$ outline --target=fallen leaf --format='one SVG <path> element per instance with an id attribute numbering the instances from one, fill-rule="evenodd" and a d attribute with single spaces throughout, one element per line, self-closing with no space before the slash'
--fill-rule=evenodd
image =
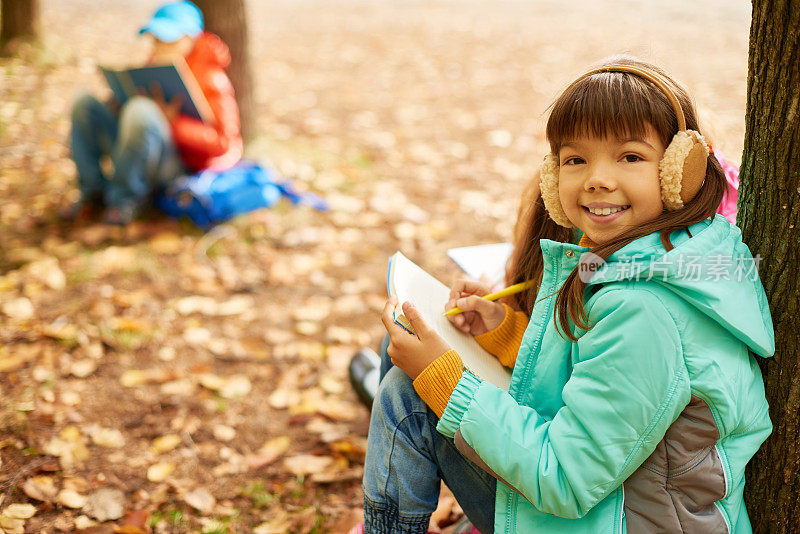
<path id="1" fill-rule="evenodd" d="M 148 382 L 149 378 L 146 372 L 141 370 L 125 370 L 120 377 L 120 384 L 124 387 L 134 387 L 142 385 Z"/>
<path id="2" fill-rule="evenodd" d="M 57 259 L 52 257 L 33 262 L 27 265 L 25 270 L 33 279 L 37 280 L 52 289 L 58 291 L 63 289 L 66 285 L 66 276 L 60 267 Z"/>
<path id="3" fill-rule="evenodd" d="M 112 520 L 117 520 L 123 516 L 125 503 L 125 495 L 121 490 L 112 488 L 101 488 L 87 496 L 87 504 L 83 507 L 83 511 L 89 516 L 101 522 Z"/>
<path id="4" fill-rule="evenodd" d="M 97 367 L 96 362 L 90 359 L 83 359 L 72 362 L 70 366 L 70 373 L 74 376 L 80 378 L 84 378 L 89 376 L 94 373 Z"/>
<path id="5" fill-rule="evenodd" d="M 57 494 L 56 501 L 66 507 L 75 509 L 82 508 L 86 505 L 88 501 L 86 496 L 82 495 L 75 491 L 70 489 L 64 489 Z"/>
<path id="6" fill-rule="evenodd" d="M 219 304 L 216 311 L 217 315 L 225 316 L 238 315 L 243 313 L 253 308 L 255 302 L 252 296 L 246 295 L 239 295 Z"/>
<path id="7" fill-rule="evenodd" d="M 158 352 L 158 358 L 163 361 L 172 361 L 176 356 L 176 350 L 172 347 L 166 346 L 160 348 Z"/>
<path id="8" fill-rule="evenodd" d="M 229 426 L 225 425 L 217 424 L 212 429 L 213 434 L 216 439 L 227 442 L 233 440 L 236 436 L 236 430 Z"/>
<path id="9" fill-rule="evenodd" d="M 178 299 L 173 305 L 175 310 L 182 315 L 189 315 L 195 313 L 200 313 L 204 315 L 215 315 L 217 312 L 217 303 L 212 297 L 196 296 L 196 295 Z"/>
<path id="10" fill-rule="evenodd" d="M 195 346 L 202 346 L 209 342 L 212 336 L 210 331 L 208 329 L 200 327 L 190 327 L 185 330 L 183 334 L 183 339 L 189 344 Z"/>
<path id="11" fill-rule="evenodd" d="M 129 510 L 125 515 L 122 526 L 117 528 L 124 529 L 135 529 L 133 530 L 115 530 L 115 532 L 126 532 L 129 534 L 146 534 L 147 525 L 151 514 L 148 509 Z"/>
<path id="12" fill-rule="evenodd" d="M 85 515 L 81 515 L 75 518 L 74 527 L 79 531 L 84 531 L 92 528 L 93 527 L 97 526 L 97 522 L 93 520 Z"/>
<path id="13" fill-rule="evenodd" d="M 164 453 L 174 449 L 182 442 L 181 438 L 176 434 L 166 434 L 166 435 L 155 438 L 151 444 L 149 449 L 152 454 L 157 455 Z"/>
<path id="14" fill-rule="evenodd" d="M 25 297 L 17 297 L 19 298 L 10 299 L 3 303 L 2 310 L 4 314 L 13 319 L 22 320 L 27 320 L 33 317 L 35 312 L 33 305 L 29 299 Z"/>
<path id="15" fill-rule="evenodd" d="M 316 483 L 324 484 L 338 482 L 342 482 L 354 480 L 361 480 L 363 476 L 363 466 L 355 466 L 347 469 L 337 469 L 311 474 L 310 480 Z"/>
<path id="16" fill-rule="evenodd" d="M 96 428 L 90 432 L 91 438 L 96 445 L 108 448 L 122 448 L 125 444 L 125 439 L 122 433 L 118 429 L 100 428 Z"/>
<path id="17" fill-rule="evenodd" d="M 32 346 L 30 351 L 27 348 L 23 349 L 24 345 L 19 345 L 11 352 L 5 347 L 0 346 L 0 372 L 5 372 L 15 370 L 23 366 L 29 361 L 33 360 L 38 355 L 38 351 L 33 349 Z"/>
<path id="18" fill-rule="evenodd" d="M 319 385 L 321 389 L 327 393 L 339 395 L 345 391 L 345 387 L 343 381 L 339 379 L 327 374 L 322 374 L 319 379 Z"/>
<path id="19" fill-rule="evenodd" d="M 292 389 L 276 389 L 268 398 L 268 402 L 270 406 L 276 409 L 284 409 L 297 404 L 300 402 L 301 396 L 299 391 Z"/>
<path id="20" fill-rule="evenodd" d="M 203 514 L 208 514 L 212 512 L 216 504 L 216 500 L 212 494 L 207 490 L 203 488 L 198 488 L 186 494 L 183 498 L 185 502 Z"/>
<path id="21" fill-rule="evenodd" d="M 8 516 L 4 512 L 0 514 L 0 526 L 6 534 L 24 534 L 24 520 Z"/>
<path id="22" fill-rule="evenodd" d="M 248 466 L 252 469 L 256 469 L 272 463 L 282 456 L 289 448 L 292 440 L 287 436 L 280 436 L 269 440 L 254 454 L 247 457 Z"/>
<path id="23" fill-rule="evenodd" d="M 205 373 L 199 376 L 199 383 L 204 387 L 213 391 L 218 391 L 225 385 L 226 381 L 221 377 L 217 375 L 209 373 Z"/>
<path id="24" fill-rule="evenodd" d="M 148 323 L 140 319 L 125 317 L 115 317 L 111 322 L 111 326 L 113 330 L 135 333 L 146 333 L 150 331 L 151 327 Z"/>
<path id="25" fill-rule="evenodd" d="M 5 516 L 16 519 L 28 519 L 34 516 L 37 510 L 36 507 L 30 504 L 11 504 L 1 513 Z"/>
<path id="26" fill-rule="evenodd" d="M 299 334 L 307 336 L 313 336 L 317 334 L 321 331 L 321 327 L 319 323 L 314 322 L 310 321 L 298 321 L 295 326 L 295 331 Z"/>
<path id="27" fill-rule="evenodd" d="M 307 454 L 301 454 L 284 459 L 284 465 L 290 472 L 296 476 L 304 476 L 324 471 L 327 468 L 334 462 L 334 458 L 327 456 L 319 456 Z"/>
<path id="28" fill-rule="evenodd" d="M 225 383 L 219 391 L 219 393 L 223 398 L 230 399 L 243 397 L 249 393 L 252 387 L 250 380 L 246 375 L 232 375 Z"/>
<path id="29" fill-rule="evenodd" d="M 194 392 L 196 385 L 191 379 L 181 379 L 179 380 L 163 383 L 160 389 L 162 393 L 166 395 L 189 396 Z"/>
<path id="30" fill-rule="evenodd" d="M 44 476 L 36 476 L 26 480 L 22 487 L 24 493 L 29 497 L 33 499 L 45 502 L 52 502 L 56 497 L 58 490 L 52 477 Z"/>
<path id="31" fill-rule="evenodd" d="M 152 482 L 161 482 L 167 479 L 175 469 L 175 464 L 168 462 L 162 462 L 150 466 L 147 471 L 147 479 Z"/>
<path id="32" fill-rule="evenodd" d="M 253 531 L 254 534 L 284 534 L 290 531 L 291 528 L 290 519 L 286 512 L 281 512 L 280 516 L 267 522 L 261 524 L 255 527 Z"/>

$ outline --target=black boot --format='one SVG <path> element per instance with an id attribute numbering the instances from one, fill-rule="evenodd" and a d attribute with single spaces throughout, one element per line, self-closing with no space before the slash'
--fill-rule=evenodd
<path id="1" fill-rule="evenodd" d="M 349 366 L 349 379 L 359 399 L 366 407 L 371 409 L 372 403 L 375 397 L 379 383 L 380 373 L 380 356 L 372 350 L 368 348 L 362 348 L 352 356 Z"/>

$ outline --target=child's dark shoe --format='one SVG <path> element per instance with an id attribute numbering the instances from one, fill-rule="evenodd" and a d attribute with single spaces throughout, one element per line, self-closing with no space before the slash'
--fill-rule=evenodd
<path id="1" fill-rule="evenodd" d="M 58 216 L 60 220 L 67 222 L 75 222 L 88 221 L 99 217 L 103 207 L 101 202 L 85 200 L 80 200 L 71 204 L 63 206 L 58 210 Z"/>
<path id="2" fill-rule="evenodd" d="M 124 205 L 120 206 L 113 206 L 106 209 L 103 216 L 103 220 L 106 224 L 115 225 L 125 225 L 131 222 L 139 213 L 139 208 L 134 205 Z"/>
<path id="3" fill-rule="evenodd" d="M 366 407 L 371 408 L 375 396 L 377 391 L 380 375 L 380 356 L 372 350 L 368 348 L 362 348 L 352 356 L 349 366 L 349 379 L 359 399 Z"/>

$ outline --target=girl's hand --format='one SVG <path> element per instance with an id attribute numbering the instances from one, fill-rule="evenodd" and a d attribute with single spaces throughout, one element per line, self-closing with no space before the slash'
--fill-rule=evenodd
<path id="1" fill-rule="evenodd" d="M 387 302 L 382 313 L 381 319 L 390 337 L 390 341 L 387 352 L 393 364 L 400 368 L 413 380 L 432 362 L 450 349 L 449 345 L 427 324 L 414 306 L 409 302 L 403 303 L 403 313 L 411 323 L 416 335 L 411 334 L 394 322 L 393 311 L 397 304 L 396 298 L 392 297 Z"/>
<path id="2" fill-rule="evenodd" d="M 491 290 L 489 286 L 467 279 L 462 279 L 455 282 L 452 286 L 449 299 L 446 305 L 446 310 L 458 307 L 466 312 L 448 317 L 452 324 L 462 331 L 477 336 L 497 328 L 505 318 L 505 309 L 501 303 L 486 300 L 480 297 L 490 294 Z"/>

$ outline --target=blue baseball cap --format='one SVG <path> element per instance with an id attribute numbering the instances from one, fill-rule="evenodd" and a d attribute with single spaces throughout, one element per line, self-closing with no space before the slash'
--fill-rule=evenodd
<path id="1" fill-rule="evenodd" d="M 139 30 L 139 34 L 150 33 L 161 41 L 170 43 L 178 40 L 186 35 L 195 38 L 203 31 L 203 15 L 199 8 L 193 3 L 187 0 L 166 3 L 159 7 L 145 26 Z"/>

